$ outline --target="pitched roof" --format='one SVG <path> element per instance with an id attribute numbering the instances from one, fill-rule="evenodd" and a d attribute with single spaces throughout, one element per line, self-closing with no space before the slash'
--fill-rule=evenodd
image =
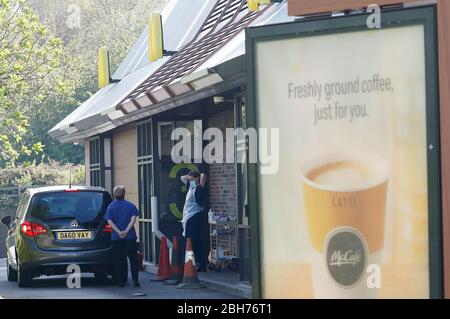
<path id="1" fill-rule="evenodd" d="M 186 0 L 172 0 L 167 4 L 162 13 L 162 21 L 164 29 L 164 41 L 165 49 L 171 51 L 177 51 L 185 44 L 192 40 L 200 26 L 202 22 L 211 10 L 214 5 L 214 1 L 196 0 L 184 1 Z M 119 67 L 115 72 L 113 76 L 114 79 L 123 79 L 126 75 L 152 63 L 148 60 L 148 27 L 146 27 Z"/>
<path id="2" fill-rule="evenodd" d="M 162 66 L 139 86 L 120 103 L 117 108 L 126 114 L 130 113 L 124 104 L 131 103 L 139 110 L 143 107 L 137 99 L 146 96 L 146 101 L 145 106 L 156 104 L 161 101 L 157 92 L 163 90 L 165 97 L 170 98 L 185 92 L 194 90 L 188 85 L 182 85 L 172 90 L 171 84 L 183 77 L 192 73 L 195 69 L 218 51 L 229 41 L 253 22 L 258 16 L 262 15 L 265 9 L 255 12 L 248 12 L 247 0 L 219 0 L 204 22 L 196 37 L 173 56 L 170 61 Z"/>
<path id="3" fill-rule="evenodd" d="M 232 71 L 228 66 L 219 68 L 219 66 L 228 64 L 239 65 L 237 72 L 245 73 L 245 67 L 242 61 L 245 54 L 245 27 L 293 21 L 294 17 L 288 17 L 286 1 L 269 5 L 257 12 L 248 12 L 246 0 L 172 0 L 163 12 L 167 17 L 163 21 L 165 49 L 177 51 L 173 56 L 161 59 L 154 63 L 147 62 L 147 29 L 143 32 L 113 77 L 123 74 L 122 80 L 101 90 L 51 130 L 49 134 L 63 142 L 80 141 L 91 136 L 106 132 L 116 127 L 157 113 L 178 106 L 183 105 L 184 101 L 193 101 L 240 85 L 245 84 L 245 74 L 240 74 L 239 78 L 226 78 Z M 225 84 L 218 89 L 212 85 L 207 92 L 197 93 L 191 83 L 185 79 L 196 76 L 199 72 L 207 74 L 212 70 L 224 70 L 219 72 L 212 83 Z M 189 17 L 182 21 L 184 14 Z M 186 8 L 186 2 L 191 4 Z"/>
<path id="4" fill-rule="evenodd" d="M 113 79 L 120 79 L 120 82 L 111 84 L 108 86 L 99 90 L 91 97 L 49 131 L 50 135 L 58 139 L 61 136 L 78 132 L 79 121 L 86 121 L 89 117 L 93 116 L 99 121 L 110 121 L 104 115 L 118 104 L 126 95 L 160 66 L 166 59 L 161 60 L 151 63 L 148 58 L 148 26 L 143 31 L 138 39 L 112 76 Z M 214 4 L 215 0 L 170 0 L 162 12 L 164 35 L 164 43 L 169 50 L 175 50 L 187 43 L 195 36 L 203 21 L 210 12 Z"/>

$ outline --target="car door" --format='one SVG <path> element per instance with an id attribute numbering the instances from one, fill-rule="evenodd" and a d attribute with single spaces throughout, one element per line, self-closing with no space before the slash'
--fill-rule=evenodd
<path id="1" fill-rule="evenodd" d="M 26 220 L 41 228 L 42 233 L 34 237 L 36 243 L 39 249 L 53 251 L 83 251 L 104 249 L 111 246 L 111 230 L 103 218 L 106 208 L 111 201 L 111 196 L 106 192 L 90 191 L 71 191 L 68 190 L 56 192 L 36 194 L 31 201 L 29 211 Z"/>
<path id="2" fill-rule="evenodd" d="M 27 191 L 22 195 L 14 215 L 11 223 L 9 226 L 7 235 L 6 240 L 6 246 L 8 258 L 10 265 L 15 269 L 17 269 L 16 252 L 16 242 L 18 233 L 20 230 L 20 221 L 24 214 L 27 206 L 30 199 L 30 193 L 31 192 Z"/>

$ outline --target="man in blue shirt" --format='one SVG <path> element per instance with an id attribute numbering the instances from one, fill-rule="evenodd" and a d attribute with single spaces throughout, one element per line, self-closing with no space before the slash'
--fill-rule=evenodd
<path id="1" fill-rule="evenodd" d="M 127 266 L 127 255 L 130 262 L 131 272 L 135 288 L 139 286 L 137 260 L 137 238 L 134 226 L 139 215 L 139 212 L 135 205 L 130 202 L 125 200 L 125 195 L 126 191 L 124 186 L 121 185 L 114 188 L 113 193 L 115 199 L 108 207 L 106 211 L 105 218 L 113 229 L 111 237 L 113 245 L 113 250 L 115 265 L 114 281 L 121 287 L 125 286 L 128 279 Z"/>

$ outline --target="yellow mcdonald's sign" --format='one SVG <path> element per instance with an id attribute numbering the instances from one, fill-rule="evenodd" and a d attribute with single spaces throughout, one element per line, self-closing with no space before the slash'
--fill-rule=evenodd
<path id="1" fill-rule="evenodd" d="M 249 11 L 258 11 L 259 7 L 259 0 L 247 0 L 248 8 Z"/>
<path id="2" fill-rule="evenodd" d="M 249 11 L 258 11 L 260 5 L 269 5 L 271 2 L 271 0 L 247 0 L 248 8 Z"/>
<path id="3" fill-rule="evenodd" d="M 109 59 L 109 54 L 107 48 L 103 47 L 99 49 L 98 54 L 98 76 L 99 88 L 103 88 L 109 85 L 110 84 L 110 80 Z"/>
<path id="4" fill-rule="evenodd" d="M 152 63 L 159 59 L 163 57 L 163 37 L 162 20 L 160 12 L 153 12 L 150 17 L 148 29 L 149 35 L 148 33 L 149 43 L 149 58 Z"/>

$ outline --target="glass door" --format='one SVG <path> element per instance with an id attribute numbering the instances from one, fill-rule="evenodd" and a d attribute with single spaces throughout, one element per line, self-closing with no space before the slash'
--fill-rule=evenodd
<path id="1" fill-rule="evenodd" d="M 237 177 L 238 219 L 239 223 L 238 228 L 238 236 L 240 269 L 239 280 L 245 282 L 251 282 L 250 253 L 250 233 L 251 229 L 249 216 L 248 195 L 248 137 L 244 134 L 238 134 L 236 138 L 236 165 Z M 245 92 L 242 92 L 235 96 L 235 128 L 241 128 L 245 131 L 247 129 L 246 124 L 246 113 Z"/>
<path id="2" fill-rule="evenodd" d="M 158 138 L 158 151 L 157 164 L 158 184 L 159 220 L 159 227 L 161 232 L 171 240 L 175 235 L 180 239 L 182 235 L 182 228 L 181 223 L 183 208 L 187 191 L 186 186 L 181 182 L 180 177 L 187 174 L 192 170 L 201 171 L 202 165 L 194 162 L 194 143 L 195 133 L 202 134 L 201 129 L 195 126 L 198 122 L 195 120 L 187 120 L 179 118 L 175 121 L 160 121 L 157 126 Z M 173 130 L 183 128 L 190 134 L 192 148 L 190 154 L 181 154 L 187 158 L 186 163 L 174 163 L 171 156 L 172 149 L 175 143 L 171 138 Z M 182 138 L 189 138 L 187 135 Z"/>

